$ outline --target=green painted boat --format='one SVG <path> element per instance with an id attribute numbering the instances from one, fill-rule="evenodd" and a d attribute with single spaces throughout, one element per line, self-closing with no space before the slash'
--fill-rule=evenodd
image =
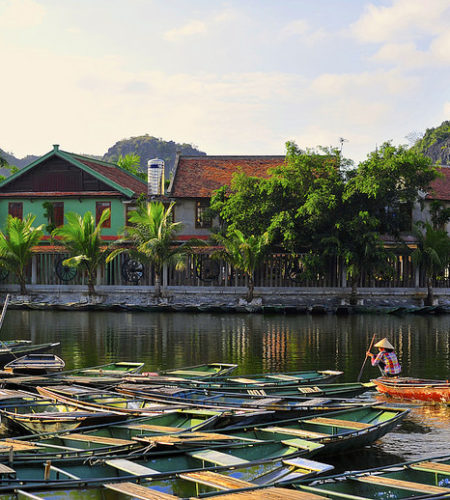
<path id="1" fill-rule="evenodd" d="M 157 375 L 195 379 L 197 378 L 201 379 L 214 378 L 226 376 L 236 369 L 238 365 L 237 364 L 215 363 L 208 363 L 193 366 L 167 370 L 159 372 Z"/>
<path id="2" fill-rule="evenodd" d="M 138 374 L 142 369 L 145 363 L 122 361 L 97 366 L 61 372 L 53 376 L 56 378 L 63 378 L 67 376 L 87 376 L 91 377 L 102 376 L 107 376 L 120 377 L 129 374 Z"/>
<path id="3" fill-rule="evenodd" d="M 222 393 L 217 391 L 211 391 L 196 389 L 188 389 L 173 387 L 160 387 L 152 385 L 147 386 L 140 384 L 122 384 L 116 387 L 116 391 L 133 396 L 148 399 L 163 405 L 193 406 L 205 408 L 228 410 L 237 409 L 262 410 L 274 412 L 273 419 L 280 419 L 290 417 L 302 416 L 348 408 L 353 408 L 368 405 L 364 401 L 360 400 L 351 401 L 326 398 L 313 398 L 286 396 L 280 397 L 274 394 L 268 397 L 243 394 Z M 290 415 L 285 414 L 290 411 Z"/>
<path id="4" fill-rule="evenodd" d="M 41 396 L 67 404 L 75 408 L 80 409 L 94 411 L 114 412 L 132 417 L 154 415 L 162 411 L 173 410 L 173 405 L 162 405 L 137 396 L 130 397 L 116 392 L 105 391 L 76 385 L 62 385 L 54 387 L 37 387 L 36 389 Z"/>
<path id="5" fill-rule="evenodd" d="M 190 380 L 184 379 L 177 380 L 172 378 L 160 378 L 149 382 L 172 387 L 178 387 L 216 391 L 233 394 L 247 394 L 261 396 L 266 396 L 275 394 L 279 396 L 323 397 L 344 398 L 348 398 L 355 397 L 370 390 L 374 390 L 376 386 L 374 382 L 358 383 L 326 384 L 314 385 L 303 384 L 285 385 L 280 386 L 267 384 L 262 387 L 243 388 L 235 385 L 231 386 L 224 384 L 211 381 Z M 148 381 L 143 375 L 127 377 L 125 383 L 131 383 L 142 384 Z"/>
<path id="6" fill-rule="evenodd" d="M 389 407 L 378 405 L 373 406 L 355 409 L 342 410 L 298 419 L 291 419 L 273 422 L 269 424 L 262 424 L 254 426 L 250 429 L 236 426 L 220 430 L 221 434 L 233 435 L 237 438 L 242 437 L 263 440 L 269 439 L 274 441 L 283 440 L 292 440 L 296 437 L 325 445 L 316 453 L 320 455 L 329 455 L 346 452 L 366 446 L 371 444 L 395 428 L 409 413 L 409 409 Z"/>
<path id="7" fill-rule="evenodd" d="M 175 495 L 180 486 L 179 480 L 183 474 L 204 471 L 216 472 L 228 477 L 233 477 L 260 485 L 267 484 L 282 484 L 287 481 L 298 480 L 305 474 L 305 468 L 311 475 L 330 468 L 330 466 L 316 463 L 309 467 L 302 457 L 309 456 L 323 445 L 297 439 L 293 444 L 278 442 L 257 442 L 234 445 L 226 445 L 212 449 L 199 448 L 183 452 L 156 452 L 149 458 L 130 460 L 113 456 L 105 456 L 98 460 L 87 460 L 83 458 L 62 459 L 49 461 L 15 461 L 0 468 L 1 479 L 0 492 L 5 492 L 17 489 L 43 488 L 54 489 L 62 489 L 100 486 L 105 483 L 130 480 L 142 482 L 151 481 L 151 486 Z M 187 494 L 190 496 L 198 494 L 199 484 L 195 483 Z"/>
<path id="8" fill-rule="evenodd" d="M 169 376 L 173 379 L 173 375 L 170 371 L 163 374 L 150 374 L 132 378 L 135 383 L 140 383 L 149 384 L 153 383 L 158 384 L 169 382 L 173 385 L 191 384 L 196 383 L 203 388 L 225 391 L 244 392 L 250 389 L 280 389 L 286 387 L 293 387 L 303 384 L 319 384 L 329 382 L 343 374 L 343 372 L 331 370 L 315 371 L 304 371 L 281 373 L 250 375 L 235 377 L 222 377 L 216 376 L 207 380 L 205 376 L 201 381 L 191 381 L 195 376 L 189 376 L 189 370 L 184 370 L 185 376 L 179 375 L 180 379 L 178 383 L 176 378 L 171 381 L 160 377 Z"/>
<path id="9" fill-rule="evenodd" d="M 109 411 L 97 411 L 81 410 L 71 405 L 60 403 L 47 399 L 41 399 L 33 402 L 19 401 L 0 409 L 0 416 L 7 424 L 11 432 L 20 431 L 30 433 L 57 432 L 63 430 L 75 429 L 79 427 L 99 424 L 107 422 L 115 422 L 123 420 L 127 418 L 126 414 Z"/>
<path id="10" fill-rule="evenodd" d="M 347 473 L 326 478 L 306 484 L 302 484 L 297 487 L 308 492 L 329 498 L 341 498 L 357 500 L 378 499 L 431 498 L 450 498 L 450 455 L 442 457 L 433 457 L 391 466 L 363 471 Z"/>

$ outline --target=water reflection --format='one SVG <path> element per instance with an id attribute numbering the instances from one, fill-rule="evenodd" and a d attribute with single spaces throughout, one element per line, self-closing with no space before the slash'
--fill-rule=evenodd
<path id="1" fill-rule="evenodd" d="M 405 374 L 425 378 L 448 379 L 450 363 L 450 316 L 376 315 L 335 316 L 214 314 L 96 312 L 8 311 L 2 330 L 2 339 L 25 338 L 37 343 L 55 341 L 61 341 L 60 353 L 66 362 L 67 369 L 103 364 L 115 360 L 135 360 L 146 362 L 146 370 L 151 371 L 212 361 L 220 361 L 239 364 L 239 374 L 251 373 L 319 369 L 344 370 L 343 382 L 356 380 L 367 348 L 374 332 L 379 338 L 387 336 L 396 347 Z M 450 439 L 450 406 L 419 406 L 412 408 L 409 420 L 413 425 L 389 434 L 368 451 L 352 455 L 355 460 L 353 465 L 350 457 L 336 461 L 340 469 L 371 467 L 440 453 L 445 455 Z M 377 370 L 368 364 L 362 380 L 367 380 L 378 375 Z M 378 402 L 393 401 L 377 395 Z M 431 432 L 424 432 L 428 427 Z"/>

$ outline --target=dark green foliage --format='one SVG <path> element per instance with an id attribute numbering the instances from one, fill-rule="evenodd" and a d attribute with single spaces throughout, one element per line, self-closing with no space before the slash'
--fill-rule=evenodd
<path id="1" fill-rule="evenodd" d="M 450 121 L 443 121 L 440 126 L 433 128 L 427 129 L 423 137 L 417 141 L 412 148 L 415 151 L 423 154 L 431 158 L 434 163 L 439 162 L 443 164 L 450 164 Z"/>
<path id="2" fill-rule="evenodd" d="M 56 225 L 54 219 L 54 207 L 52 202 L 47 201 L 43 203 L 44 212 L 43 216 L 48 220 L 48 224 L 45 227 L 46 232 L 50 234 L 52 233 L 55 228 L 56 230 Z"/>
<path id="3" fill-rule="evenodd" d="M 146 172 L 148 159 L 159 158 L 165 160 L 165 173 L 167 178 L 173 168 L 177 151 L 184 155 L 205 155 L 206 153 L 200 151 L 190 144 L 180 144 L 173 141 L 165 141 L 147 134 L 145 135 L 121 140 L 109 148 L 103 159 L 107 161 L 115 162 L 120 157 L 132 153 L 140 156 L 140 166 L 142 172 Z"/>

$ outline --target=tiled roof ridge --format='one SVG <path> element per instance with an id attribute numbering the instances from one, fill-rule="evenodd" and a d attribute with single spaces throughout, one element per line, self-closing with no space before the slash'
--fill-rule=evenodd
<path id="1" fill-rule="evenodd" d="M 285 158 L 285 155 L 180 155 L 180 159 L 206 159 L 204 160 L 213 159 L 234 159 L 238 158 L 249 159 L 256 158 L 254 159 L 275 158 Z"/>

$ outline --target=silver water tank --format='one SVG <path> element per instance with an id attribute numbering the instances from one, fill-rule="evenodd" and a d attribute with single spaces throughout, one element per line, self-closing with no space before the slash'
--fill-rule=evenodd
<path id="1" fill-rule="evenodd" d="M 164 160 L 156 158 L 154 159 L 148 160 L 148 195 L 160 195 L 164 193 Z"/>

